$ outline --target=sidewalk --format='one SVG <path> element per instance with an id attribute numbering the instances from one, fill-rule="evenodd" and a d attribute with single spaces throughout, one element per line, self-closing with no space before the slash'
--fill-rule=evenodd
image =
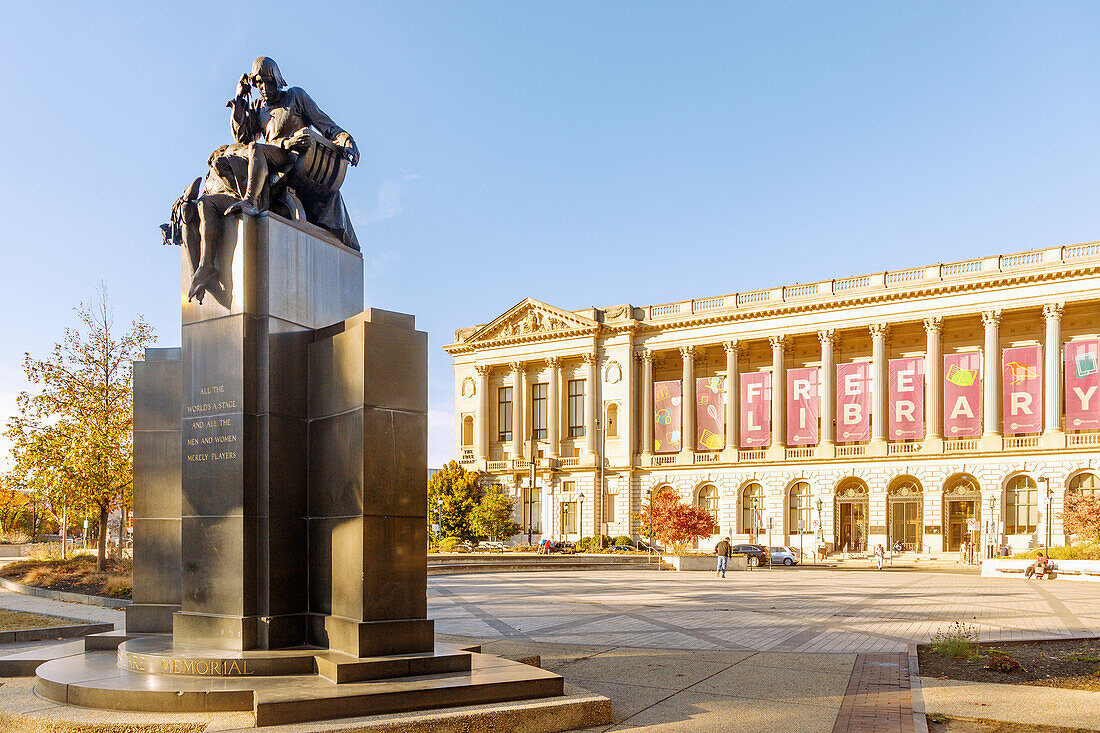
<path id="1" fill-rule="evenodd" d="M 939 713 L 955 718 L 1002 721 L 1035 726 L 1050 726 L 1080 730 L 1100 730 L 1100 692 L 1026 685 L 982 683 L 926 677 L 920 677 L 926 714 Z"/>

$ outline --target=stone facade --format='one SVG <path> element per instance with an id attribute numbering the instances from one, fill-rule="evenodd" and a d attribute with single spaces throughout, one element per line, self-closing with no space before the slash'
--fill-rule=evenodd
<path id="1" fill-rule="evenodd" d="M 1089 243 L 645 307 L 628 305 L 568 311 L 529 298 L 488 323 L 455 331 L 455 343 L 444 348 L 455 358 L 455 455 L 468 468 L 483 471 L 518 497 L 517 517 L 531 538 L 574 539 L 597 533 L 639 536 L 637 514 L 649 493 L 665 486 L 715 511 L 721 534 L 764 543 L 858 549 L 901 541 L 909 548 L 939 552 L 956 549 L 962 540 L 1021 548 L 1068 542 L 1058 517 L 1066 487 L 1081 485 L 1088 492 L 1100 473 L 1100 432 L 1066 430 L 1063 417 L 1062 346 L 1068 342 L 1100 338 L 1100 244 Z M 727 387 L 742 374 L 769 372 L 782 385 L 786 369 L 820 367 L 819 442 L 811 446 L 785 446 L 785 390 L 774 390 L 771 446 L 753 450 L 739 449 L 739 390 L 725 389 L 725 448 L 696 451 L 688 440 L 675 454 L 653 451 L 653 383 L 676 380 L 693 386 L 697 377 L 726 377 Z M 1001 433 L 1001 353 L 1004 348 L 1037 345 L 1043 348 L 1043 431 L 1010 437 Z M 982 435 L 952 439 L 943 429 L 943 355 L 970 352 L 983 354 Z M 925 357 L 924 439 L 889 441 L 886 426 L 888 360 Z M 839 443 L 833 420 L 836 364 L 868 361 L 872 378 L 870 441 Z M 683 400 L 683 435 L 694 435 L 694 399 Z"/>

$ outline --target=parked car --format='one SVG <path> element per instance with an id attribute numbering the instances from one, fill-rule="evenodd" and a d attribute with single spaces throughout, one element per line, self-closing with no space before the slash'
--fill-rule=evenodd
<path id="1" fill-rule="evenodd" d="M 743 555 L 748 557 L 747 563 L 751 567 L 770 564 L 770 553 L 767 546 L 746 544 L 733 545 L 732 554 L 736 556 Z"/>
<path id="2" fill-rule="evenodd" d="M 614 553 L 633 553 L 636 551 L 634 547 L 630 545 L 613 545 L 605 549 L 606 551 Z"/>
<path id="3" fill-rule="evenodd" d="M 792 548 L 784 546 L 777 546 L 773 547 L 769 547 L 771 562 L 773 564 L 782 564 L 786 566 L 790 566 L 798 564 L 801 555 L 798 551 Z"/>
<path id="4" fill-rule="evenodd" d="M 494 541 L 479 542 L 474 551 L 479 552 L 504 552 L 506 548 L 506 544 L 504 542 Z"/>

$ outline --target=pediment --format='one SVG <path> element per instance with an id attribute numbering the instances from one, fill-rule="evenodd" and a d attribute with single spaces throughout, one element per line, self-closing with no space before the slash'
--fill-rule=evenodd
<path id="1" fill-rule="evenodd" d="M 478 329 L 462 341 L 466 342 L 483 341 L 554 332 L 593 328 L 599 325 L 596 321 L 534 299 L 528 298 L 484 326 Z"/>

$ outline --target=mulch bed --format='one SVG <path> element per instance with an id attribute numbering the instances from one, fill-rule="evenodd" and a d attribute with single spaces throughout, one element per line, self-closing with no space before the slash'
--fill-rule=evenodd
<path id="1" fill-rule="evenodd" d="M 0 577 L 25 585 L 53 590 L 114 598 L 129 599 L 132 595 L 132 571 L 129 564 L 108 559 L 106 571 L 96 572 L 96 557 L 87 555 L 81 555 L 65 560 L 23 560 L 11 563 L 0 568 Z"/>
<path id="2" fill-rule="evenodd" d="M 919 668 L 921 676 L 978 682 L 1043 686 L 1094 691 L 1100 691 L 1100 644 L 1100 639 L 1084 639 L 993 643 L 981 645 L 977 656 L 970 659 L 955 659 L 935 654 L 926 644 L 918 647 Z M 983 669 L 990 656 L 986 649 L 1008 652 L 1024 669 L 1009 673 Z"/>

